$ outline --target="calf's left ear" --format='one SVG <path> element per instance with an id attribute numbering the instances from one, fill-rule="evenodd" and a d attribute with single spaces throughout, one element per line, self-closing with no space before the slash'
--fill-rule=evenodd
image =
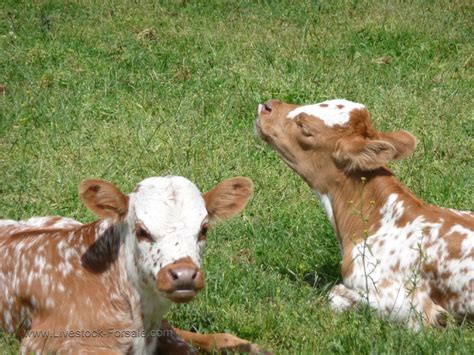
<path id="1" fill-rule="evenodd" d="M 128 211 L 128 196 L 124 194 L 115 186 L 111 183 L 100 179 L 89 179 L 81 182 L 79 189 L 80 197 L 87 208 L 93 212 L 98 217 L 102 219 L 107 219 L 120 220 L 125 217 Z"/>
<path id="2" fill-rule="evenodd" d="M 381 139 L 391 144 L 395 147 L 396 153 L 393 159 L 403 159 L 407 157 L 412 154 L 416 147 L 417 143 L 416 138 L 411 134 L 405 131 L 397 131 L 395 132 L 380 132 Z"/>
<path id="3" fill-rule="evenodd" d="M 209 191 L 203 194 L 209 216 L 210 222 L 214 222 L 232 217 L 234 216 L 243 210 L 251 197 L 253 193 L 253 182 L 249 178 L 241 177 L 237 177 L 225 180 L 217 185 Z"/>

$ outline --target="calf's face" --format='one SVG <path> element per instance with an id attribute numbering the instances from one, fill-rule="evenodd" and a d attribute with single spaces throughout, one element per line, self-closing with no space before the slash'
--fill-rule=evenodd
<path id="1" fill-rule="evenodd" d="M 384 166 L 389 160 L 404 158 L 414 150 L 416 142 L 413 136 L 406 132 L 379 132 L 372 126 L 368 112 L 364 105 L 344 100 L 332 100 L 312 105 L 299 106 L 282 102 L 278 100 L 270 100 L 258 106 L 258 115 L 256 123 L 256 129 L 259 136 L 269 144 L 291 168 L 297 172 L 312 186 L 325 186 L 340 173 L 349 173 L 357 171 L 370 171 Z"/>
<path id="2" fill-rule="evenodd" d="M 137 265 L 141 287 L 151 289 L 171 300 L 180 303 L 190 301 L 204 286 L 204 279 L 201 267 L 201 258 L 208 229 L 213 222 L 233 216 L 243 209 L 251 196 L 253 189 L 252 181 L 242 177 L 226 180 L 208 192 L 202 195 L 193 183 L 182 177 L 152 177 L 142 181 L 129 196 L 123 195 L 113 184 L 100 180 L 86 180 L 81 185 L 81 197 L 88 208 L 101 218 L 111 218 L 126 224 L 128 232 L 126 237 Z"/>

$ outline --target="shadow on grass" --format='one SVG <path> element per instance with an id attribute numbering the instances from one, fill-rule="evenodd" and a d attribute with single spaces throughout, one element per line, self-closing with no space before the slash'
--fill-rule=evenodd
<path id="1" fill-rule="evenodd" d="M 305 273 L 303 277 L 303 281 L 309 284 L 312 288 L 317 289 L 326 289 L 333 286 L 333 285 L 342 281 L 339 263 L 334 263 L 326 263 L 320 266 L 312 272 Z"/>
<path id="2" fill-rule="evenodd" d="M 340 273 L 340 268 L 338 263 L 328 262 L 312 270 L 304 270 L 296 273 L 287 268 L 279 268 L 279 273 L 283 276 L 288 278 L 291 282 L 298 283 L 306 283 L 318 293 L 325 294 L 336 284 L 342 281 Z"/>

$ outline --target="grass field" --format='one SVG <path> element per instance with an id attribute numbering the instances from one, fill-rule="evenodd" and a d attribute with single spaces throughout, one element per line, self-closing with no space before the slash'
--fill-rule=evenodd
<path id="1" fill-rule="evenodd" d="M 93 177 L 111 180 L 128 193 L 144 177 L 170 174 L 187 176 L 204 191 L 225 178 L 240 175 L 254 179 L 256 194 L 243 215 L 219 226 L 209 235 L 205 259 L 207 289 L 191 304 L 174 308 L 169 316 L 174 325 L 202 332 L 229 332 L 251 340 L 276 353 L 474 353 L 474 326 L 453 324 L 446 330 L 427 329 L 416 334 L 364 311 L 335 315 L 330 311 L 327 299 L 328 288 L 340 281 L 338 244 L 326 216 L 307 186 L 284 165 L 271 150 L 253 136 L 257 104 L 271 97 L 297 103 L 311 103 L 333 98 L 344 98 L 364 103 L 370 110 L 378 128 L 387 130 L 406 129 L 420 140 L 413 157 L 390 166 L 403 182 L 427 202 L 460 209 L 472 209 L 474 197 L 473 31 L 474 7 L 471 1 L 195 1 L 163 1 L 160 5 L 138 2 L 3 1 L 0 7 L 0 101 L 0 218 L 20 219 L 36 215 L 62 215 L 90 222 L 93 217 L 78 200 L 77 187 L 82 178 Z M 6 335 L 0 335 L 0 353 L 15 352 L 19 344 Z"/>

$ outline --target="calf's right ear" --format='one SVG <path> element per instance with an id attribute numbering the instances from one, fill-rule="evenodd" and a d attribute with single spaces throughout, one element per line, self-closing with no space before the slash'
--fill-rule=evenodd
<path id="1" fill-rule="evenodd" d="M 87 208 L 92 211 L 95 215 L 101 219 L 110 219 L 118 221 L 124 218 L 128 211 L 128 196 L 124 194 L 115 186 L 111 183 L 100 179 L 89 179 L 81 182 L 79 189 L 79 194 L 81 199 Z"/>
<path id="2" fill-rule="evenodd" d="M 371 139 L 358 136 L 351 136 L 339 139 L 336 143 L 336 147 L 333 156 L 334 160 L 343 167 L 347 171 L 355 171 L 353 170 L 368 171 L 373 170 L 381 167 L 385 165 L 391 160 L 397 160 L 402 159 L 410 155 L 416 147 L 416 139 L 409 133 L 402 130 L 397 132 L 379 132 L 379 139 Z"/>
<path id="3" fill-rule="evenodd" d="M 396 148 L 391 144 L 382 140 L 365 139 L 361 137 L 348 137 L 339 139 L 336 144 L 336 148 L 333 154 L 334 160 L 347 171 L 354 171 L 358 170 L 363 171 L 370 171 L 381 167 L 387 164 L 396 154 Z"/>

